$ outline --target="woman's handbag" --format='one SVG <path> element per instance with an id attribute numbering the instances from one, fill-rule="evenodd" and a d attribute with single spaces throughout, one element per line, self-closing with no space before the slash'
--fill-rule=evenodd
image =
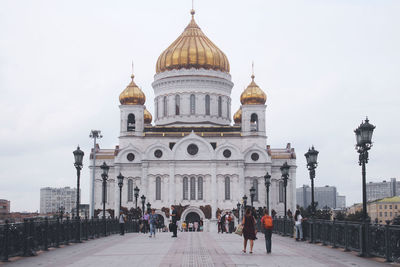
<path id="1" fill-rule="evenodd" d="M 239 225 L 238 225 L 236 229 L 235 234 L 237 234 L 241 236 L 242 236 L 243 230 L 243 225 L 241 224 Z"/>

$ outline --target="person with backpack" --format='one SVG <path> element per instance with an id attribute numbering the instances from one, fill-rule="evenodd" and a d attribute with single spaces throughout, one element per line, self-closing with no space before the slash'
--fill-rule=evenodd
<path id="1" fill-rule="evenodd" d="M 264 230 L 265 239 L 266 245 L 267 254 L 269 254 L 271 253 L 271 249 L 272 241 L 271 241 L 273 225 L 273 220 L 271 216 L 269 214 L 268 209 L 265 209 L 264 214 L 264 215 L 261 220 L 261 225 L 263 226 Z"/>
<path id="2" fill-rule="evenodd" d="M 155 213 L 155 209 L 152 209 L 152 211 L 150 215 L 149 216 L 150 233 L 149 237 L 151 238 L 153 234 L 154 238 L 155 236 L 155 231 L 157 219 L 157 215 Z"/>

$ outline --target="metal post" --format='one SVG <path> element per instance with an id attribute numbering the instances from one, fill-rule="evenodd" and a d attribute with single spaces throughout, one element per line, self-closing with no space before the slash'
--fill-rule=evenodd
<path id="1" fill-rule="evenodd" d="M 105 213 L 106 191 L 106 178 L 105 174 L 102 174 L 103 181 L 102 186 L 103 184 L 103 198 L 102 196 L 103 204 L 103 217 L 104 231 L 104 235 L 105 237 L 107 233 L 106 226 L 106 220 Z"/>
<path id="2" fill-rule="evenodd" d="M 120 191 L 119 194 L 120 192 L 119 197 L 119 210 L 121 213 L 122 201 L 122 186 L 119 187 Z"/>
<path id="3" fill-rule="evenodd" d="M 267 204 L 268 216 L 270 214 L 269 203 L 269 185 L 267 185 Z"/>
<path id="4" fill-rule="evenodd" d="M 3 250 L 2 261 L 4 262 L 8 262 L 9 260 L 9 241 L 9 232 L 10 228 L 9 227 L 9 223 L 7 219 L 5 222 L 5 224 L 3 230 L 4 231 L 3 234 L 4 241 L 3 245 Z"/>
<path id="5" fill-rule="evenodd" d="M 79 212 L 80 200 L 80 173 L 81 169 L 80 166 L 76 166 L 77 172 L 77 195 L 76 212 L 76 218 L 77 228 L 76 239 L 76 243 L 80 243 L 81 242 L 80 229 L 80 216 Z"/>

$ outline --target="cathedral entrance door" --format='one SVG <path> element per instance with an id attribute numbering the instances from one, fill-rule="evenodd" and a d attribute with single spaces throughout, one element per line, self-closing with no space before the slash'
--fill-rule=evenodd
<path id="1" fill-rule="evenodd" d="M 187 214 L 185 219 L 188 231 L 199 231 L 200 229 L 199 230 L 200 221 L 200 217 L 198 213 L 194 212 L 191 212 Z"/>

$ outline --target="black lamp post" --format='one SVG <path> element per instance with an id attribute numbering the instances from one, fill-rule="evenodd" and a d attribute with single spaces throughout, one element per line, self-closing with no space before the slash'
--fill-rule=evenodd
<path id="1" fill-rule="evenodd" d="M 135 185 L 134 191 L 135 203 L 135 207 L 137 210 L 137 201 L 139 194 L 140 189 L 136 186 Z"/>
<path id="2" fill-rule="evenodd" d="M 119 201 L 119 210 L 121 213 L 122 201 L 122 190 L 124 177 L 120 172 L 118 176 L 117 175 L 119 190 L 120 190 Z"/>
<path id="3" fill-rule="evenodd" d="M 284 184 L 284 189 L 285 193 L 284 198 L 284 218 L 286 218 L 287 214 L 287 181 L 289 177 L 289 170 L 290 166 L 289 166 L 286 161 L 280 168 L 282 176 L 282 177 Z"/>
<path id="4" fill-rule="evenodd" d="M 75 161 L 74 165 L 77 171 L 77 193 L 76 210 L 77 230 L 76 238 L 76 242 L 80 242 L 80 225 L 79 216 L 80 196 L 80 173 L 83 165 L 82 162 L 84 154 L 84 152 L 80 150 L 79 145 L 77 148 L 73 153 Z"/>
<path id="5" fill-rule="evenodd" d="M 264 177 L 266 190 L 267 206 L 268 214 L 270 214 L 269 207 L 269 190 L 271 182 L 271 175 L 267 172 L 265 176 Z"/>
<path id="6" fill-rule="evenodd" d="M 363 202 L 363 211 L 362 216 L 364 224 L 361 255 L 363 256 L 367 256 L 367 251 L 366 247 L 367 239 L 366 241 L 367 235 L 367 226 L 369 222 L 368 220 L 367 209 L 366 181 L 366 163 L 368 163 L 368 151 L 372 146 L 372 136 L 375 126 L 370 123 L 367 117 L 363 123 L 354 131 L 356 136 L 356 149 L 359 154 L 359 165 L 362 166 L 362 180 Z"/>
<path id="7" fill-rule="evenodd" d="M 240 209 L 241 205 L 239 201 L 237 204 L 238 218 L 238 225 L 240 222 Z"/>
<path id="8" fill-rule="evenodd" d="M 103 198 L 102 196 L 103 206 L 103 214 L 104 230 L 104 234 L 106 237 L 106 222 L 105 213 L 106 195 L 106 188 L 108 175 L 109 167 L 104 161 L 103 163 L 100 167 L 103 171 L 102 175 Z"/>
<path id="9" fill-rule="evenodd" d="M 145 202 L 146 198 L 143 194 L 141 197 L 142 205 L 142 216 L 144 216 Z"/>
<path id="10" fill-rule="evenodd" d="M 317 159 L 319 152 L 313 148 L 315 147 L 313 145 L 312 148 L 308 150 L 308 151 L 305 155 L 307 163 L 307 169 L 308 167 L 311 183 L 311 200 L 312 210 L 312 214 L 315 215 L 315 211 L 314 192 L 314 186 L 315 170 L 318 164 Z"/>
<path id="11" fill-rule="evenodd" d="M 253 204 L 255 196 L 255 188 L 252 186 L 250 189 L 251 202 L 251 206 L 253 209 Z"/>
<path id="12" fill-rule="evenodd" d="M 148 214 L 150 214 L 151 208 L 151 204 L 148 202 L 146 205 Z"/>

